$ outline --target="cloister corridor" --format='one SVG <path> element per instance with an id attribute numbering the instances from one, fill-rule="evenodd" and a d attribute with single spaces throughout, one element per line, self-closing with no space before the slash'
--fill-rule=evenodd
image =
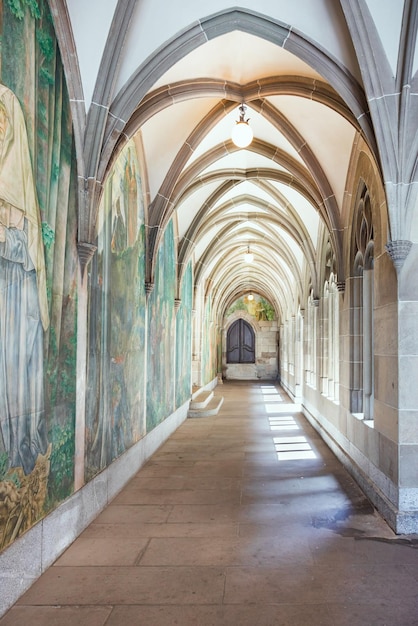
<path id="1" fill-rule="evenodd" d="M 219 0 L 0 0 L 0 626 L 418 626 L 418 0 L 242 0 L 238 3 Z"/>

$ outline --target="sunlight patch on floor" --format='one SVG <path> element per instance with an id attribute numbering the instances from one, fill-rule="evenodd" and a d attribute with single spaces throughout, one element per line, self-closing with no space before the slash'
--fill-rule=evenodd
<path id="1" fill-rule="evenodd" d="M 269 417 L 270 430 L 274 432 L 280 431 L 299 430 L 300 428 L 292 416 L 287 415 L 282 417 Z"/>
<path id="2" fill-rule="evenodd" d="M 279 461 L 286 460 L 316 459 L 316 455 L 312 449 L 310 444 L 304 436 L 284 437 L 274 437 L 273 439 L 277 455 Z"/>
<path id="3" fill-rule="evenodd" d="M 277 391 L 274 386 L 264 385 L 261 388 L 264 398 L 265 409 L 268 414 L 272 414 L 268 418 L 271 433 L 296 431 L 301 429 L 292 415 L 294 413 L 300 412 L 300 405 L 291 403 L 284 403 L 281 396 Z M 316 459 L 316 455 L 305 436 L 274 436 L 273 439 L 278 461 L 291 460 Z"/>

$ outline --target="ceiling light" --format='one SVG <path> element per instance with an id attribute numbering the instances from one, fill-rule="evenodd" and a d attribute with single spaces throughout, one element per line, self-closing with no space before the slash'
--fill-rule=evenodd
<path id="1" fill-rule="evenodd" d="M 251 128 L 248 123 L 249 118 L 246 120 L 244 119 L 246 107 L 244 104 L 241 104 L 239 108 L 240 118 L 232 129 L 231 138 L 233 142 L 236 146 L 240 148 L 244 148 L 248 146 L 251 142 L 253 138 L 253 132 Z"/>
<path id="2" fill-rule="evenodd" d="M 248 300 L 251 301 L 254 299 L 254 296 L 251 292 L 248 296 Z"/>
<path id="3" fill-rule="evenodd" d="M 247 263 L 252 263 L 254 259 L 254 256 L 252 252 L 251 254 L 250 247 L 250 246 L 247 247 L 247 251 L 244 255 L 244 261 Z"/>

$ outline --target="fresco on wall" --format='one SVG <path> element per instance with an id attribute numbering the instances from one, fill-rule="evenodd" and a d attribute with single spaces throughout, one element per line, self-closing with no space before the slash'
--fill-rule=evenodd
<path id="1" fill-rule="evenodd" d="M 225 316 L 226 318 L 238 311 L 244 311 L 258 321 L 273 321 L 275 318 L 275 312 L 273 307 L 269 301 L 257 294 L 252 294 L 254 299 L 249 299 L 248 295 L 245 296 L 236 300 L 226 312 Z"/>
<path id="2" fill-rule="evenodd" d="M 159 248 L 155 271 L 154 288 L 148 299 L 148 347 L 147 370 L 148 377 L 147 388 L 147 432 L 153 428 L 173 412 L 174 408 L 175 380 L 173 375 L 175 364 L 175 345 L 174 340 L 175 322 L 174 299 L 175 295 L 176 265 L 174 243 L 173 224 L 171 220 L 167 227 L 162 241 Z"/>
<path id="3" fill-rule="evenodd" d="M 177 375 L 176 392 L 176 409 L 184 403 L 191 398 L 191 384 L 192 320 L 193 278 L 191 261 L 188 266 L 184 275 L 181 288 L 181 304 L 176 317 L 176 371 Z"/>
<path id="4" fill-rule="evenodd" d="M 202 384 L 205 385 L 212 381 L 216 377 L 217 371 L 217 342 L 216 327 L 212 320 L 212 305 L 211 298 L 209 295 L 206 300 L 204 312 L 204 321 L 202 329 L 203 334 L 202 339 Z"/>
<path id="5" fill-rule="evenodd" d="M 144 219 L 143 196 L 135 143 L 132 139 L 122 151 L 107 179 L 99 212 L 99 230 L 96 253 L 92 261 L 90 275 L 88 368 L 86 410 L 86 479 L 90 478 L 113 461 L 145 434 L 144 411 L 145 351 Z"/>
<path id="6" fill-rule="evenodd" d="M 4 548 L 69 495 L 73 490 L 76 363 L 76 304 L 77 298 L 76 209 L 76 176 L 69 102 L 51 16 L 46 2 L 22 0 L 18 2 L 0 2 L 1 55 L 0 60 L 0 424 L 0 549 Z"/>

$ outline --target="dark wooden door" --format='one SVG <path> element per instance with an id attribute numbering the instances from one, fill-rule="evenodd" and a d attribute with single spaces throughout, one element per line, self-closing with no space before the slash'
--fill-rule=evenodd
<path id="1" fill-rule="evenodd" d="M 239 319 L 232 324 L 228 330 L 227 337 L 227 363 L 255 363 L 255 334 L 250 324 L 243 319 Z"/>

